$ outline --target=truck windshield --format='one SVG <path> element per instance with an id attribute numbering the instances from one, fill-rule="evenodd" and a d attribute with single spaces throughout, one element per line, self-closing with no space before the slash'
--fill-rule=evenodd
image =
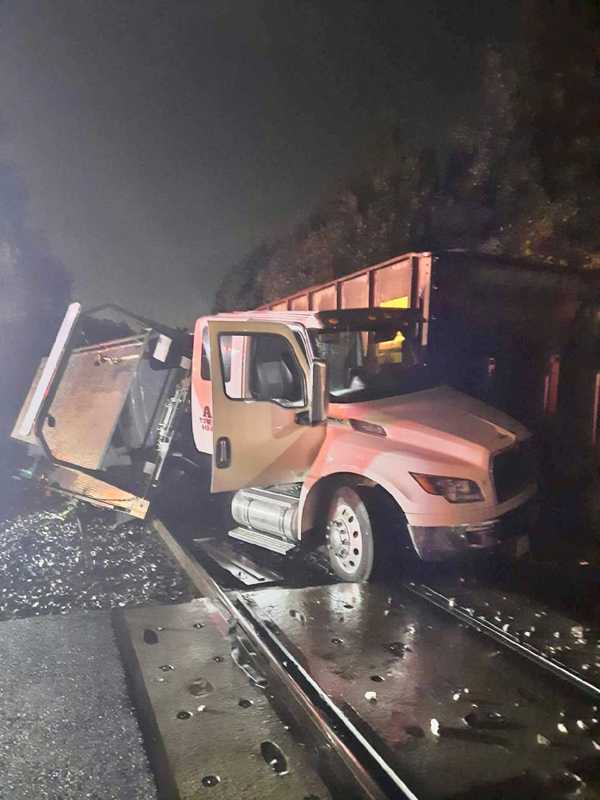
<path id="1" fill-rule="evenodd" d="M 424 359 L 424 352 L 415 338 L 407 332 L 395 329 L 384 328 L 373 330 L 311 330 L 311 337 L 316 357 L 326 360 L 327 365 L 328 385 L 331 402 L 346 403 L 380 398 L 423 390 L 440 384 L 433 372 Z"/>

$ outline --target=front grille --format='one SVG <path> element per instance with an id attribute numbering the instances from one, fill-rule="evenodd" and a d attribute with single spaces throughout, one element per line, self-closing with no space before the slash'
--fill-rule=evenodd
<path id="1" fill-rule="evenodd" d="M 518 494 L 537 481 L 537 475 L 536 458 L 533 446 L 532 440 L 528 439 L 496 454 L 493 458 L 492 473 L 498 503 L 505 502 Z"/>

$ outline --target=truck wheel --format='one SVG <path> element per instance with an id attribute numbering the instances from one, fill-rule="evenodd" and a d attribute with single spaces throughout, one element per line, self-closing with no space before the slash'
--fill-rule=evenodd
<path id="1" fill-rule="evenodd" d="M 330 567 L 337 577 L 347 582 L 363 582 L 368 580 L 373 570 L 375 551 L 371 519 L 360 488 L 355 489 L 344 485 L 335 491 L 328 511 L 326 532 L 327 549 Z"/>

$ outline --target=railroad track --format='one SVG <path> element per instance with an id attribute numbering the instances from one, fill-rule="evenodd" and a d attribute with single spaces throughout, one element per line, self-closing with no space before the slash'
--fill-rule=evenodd
<path id="1" fill-rule="evenodd" d="M 333 584 L 308 571 L 317 585 L 286 586 L 276 564 L 264 570 L 235 550 L 232 565 L 214 543 L 205 550 L 200 563 L 158 522 L 159 536 L 198 590 L 218 611 L 230 633 L 232 655 L 254 685 L 267 687 L 270 702 L 302 732 L 316 756 L 317 772 L 328 775 L 328 790 L 333 797 L 486 798 L 600 796 L 600 712 L 600 685 L 595 676 L 600 675 L 599 641 L 589 630 L 536 604 L 486 588 L 464 585 L 450 593 L 448 584 L 410 583 L 393 589 L 374 585 Z M 213 575 L 231 577 L 228 589 Z"/>
<path id="2" fill-rule="evenodd" d="M 424 580 L 405 580 L 401 586 L 482 634 L 493 638 L 498 644 L 509 648 L 584 691 L 600 702 L 600 637 L 592 628 L 548 607 L 530 596 L 525 596 L 518 590 L 469 576 L 435 578 L 430 570 Z M 233 588 L 250 588 L 257 589 L 275 585 L 289 585 L 289 580 L 271 566 L 256 563 L 226 541 L 217 544 L 213 539 L 196 539 L 196 552 L 199 557 L 205 556 L 203 569 L 210 570 L 211 563 L 231 576 Z M 320 585 L 330 582 L 325 564 L 314 560 L 308 568 L 302 564 L 300 580 L 296 575 L 295 585 Z M 277 567 L 286 560 L 276 556 Z"/>

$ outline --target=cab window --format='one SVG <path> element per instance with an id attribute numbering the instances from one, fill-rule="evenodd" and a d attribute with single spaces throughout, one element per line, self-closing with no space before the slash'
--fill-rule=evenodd
<path id="1" fill-rule="evenodd" d="M 284 337 L 274 334 L 236 334 L 232 337 L 223 335 L 219 337 L 221 361 L 225 383 L 225 393 L 232 399 L 264 401 L 274 402 L 286 407 L 302 407 L 305 403 L 305 390 L 303 374 L 288 340 Z M 234 380 L 233 374 L 230 381 L 226 376 L 226 365 L 236 361 L 235 354 L 240 357 L 240 381 Z M 236 344 L 236 353 L 232 354 L 230 342 L 233 338 Z"/>
<path id="2" fill-rule="evenodd" d="M 200 372 L 202 380 L 210 380 L 210 344 L 208 327 L 206 324 L 202 331 L 201 361 L 201 368 Z"/>

